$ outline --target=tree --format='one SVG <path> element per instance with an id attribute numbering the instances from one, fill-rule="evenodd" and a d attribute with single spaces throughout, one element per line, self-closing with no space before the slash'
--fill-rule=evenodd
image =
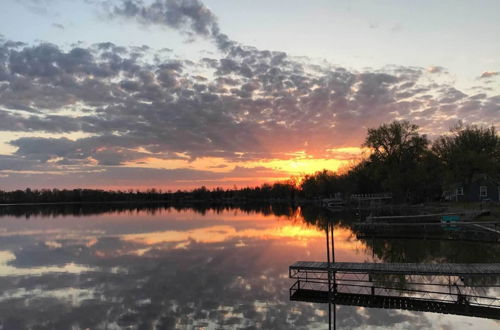
<path id="1" fill-rule="evenodd" d="M 479 174 L 499 175 L 500 171 L 500 139 L 494 126 L 488 128 L 471 125 L 465 125 L 460 121 L 455 127 L 451 128 L 451 134 L 446 136 L 442 136 L 433 143 L 432 150 L 439 158 L 446 170 L 446 181 L 451 182 L 463 181 L 467 184 L 470 183 L 474 175 Z"/>
<path id="2" fill-rule="evenodd" d="M 394 121 L 389 124 L 382 124 L 379 128 L 373 129 L 368 129 L 368 134 L 365 140 L 364 146 L 371 148 L 373 157 L 379 160 L 401 162 L 405 156 L 414 155 L 421 155 L 425 149 L 426 150 L 429 143 L 425 135 L 419 135 L 417 125 L 411 124 L 407 121 Z"/>
<path id="3" fill-rule="evenodd" d="M 368 133 L 363 146 L 371 148 L 371 154 L 367 165 L 370 172 L 371 179 L 379 183 L 383 189 L 391 191 L 396 199 L 407 201 L 416 201 L 425 198 L 425 196 L 420 196 L 417 192 L 425 190 L 420 186 L 425 185 L 424 178 L 421 176 L 426 172 L 421 169 L 430 152 L 428 148 L 429 142 L 426 136 L 418 134 L 418 126 L 405 121 L 394 121 L 389 124 L 383 124 L 379 127 L 374 129 L 368 129 Z"/>

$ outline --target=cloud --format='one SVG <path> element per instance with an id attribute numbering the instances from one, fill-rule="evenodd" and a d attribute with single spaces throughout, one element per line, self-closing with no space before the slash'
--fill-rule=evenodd
<path id="1" fill-rule="evenodd" d="M 65 28 L 63 24 L 57 23 L 52 23 L 52 27 L 53 27 L 60 30 L 64 30 Z"/>
<path id="2" fill-rule="evenodd" d="M 478 79 L 480 79 L 491 78 L 499 75 L 500 73 L 500 72 L 492 71 L 486 71 L 484 72 L 480 75 Z"/>
<path id="3" fill-rule="evenodd" d="M 138 187 L 143 189 L 153 187 L 165 189 L 190 189 L 203 185 L 210 186 L 237 187 L 251 186 L 266 182 L 271 178 L 287 178 L 289 173 L 264 167 L 236 167 L 225 172 L 213 172 L 209 170 L 198 170 L 186 168 L 169 169 L 116 166 L 108 166 L 116 163 L 115 158 L 104 155 L 108 161 L 101 161 L 101 165 L 89 164 L 82 161 L 73 163 L 64 162 L 52 163 L 42 163 L 33 159 L 23 160 L 25 159 L 9 156 L 0 156 L 0 170 L 4 173 L 2 177 L 2 189 L 17 189 L 21 187 L 39 188 L 56 187 L 73 189 L 74 188 L 103 188 L 122 189 Z"/>
<path id="4" fill-rule="evenodd" d="M 123 17 L 136 19 L 143 24 L 154 24 L 163 25 L 180 30 L 186 33 L 207 36 L 217 34 L 219 29 L 215 15 L 202 3 L 197 0 L 155 0 L 152 4 L 147 4 L 140 0 L 122 0 L 119 4 L 112 6 L 109 13 L 111 17 Z"/>
<path id="5" fill-rule="evenodd" d="M 13 170 L 13 171 L 32 170 L 38 165 L 36 161 L 32 161 L 23 159 L 15 156 L 5 155 L 0 155 L 0 171 L 3 171 L 7 170 L 9 171 Z"/>
<path id="6" fill-rule="evenodd" d="M 429 66 L 427 69 L 428 72 L 433 73 L 447 73 L 447 71 L 444 67 L 440 66 Z"/>
<path id="7" fill-rule="evenodd" d="M 439 82 L 439 73 L 447 70 L 438 66 L 428 68 L 389 66 L 377 70 L 369 69 L 358 71 L 323 63 L 318 64 L 309 59 L 292 57 L 283 52 L 262 50 L 232 41 L 220 31 L 216 16 L 199 1 L 160 1 L 146 2 L 128 0 L 108 5 L 109 15 L 177 29 L 189 34 L 212 39 L 222 53 L 191 62 L 177 57 L 171 52 L 157 51 L 147 47 L 124 47 L 108 42 L 64 48 L 48 43 L 26 44 L 0 38 L 0 130 L 19 133 L 30 132 L 30 137 L 19 137 L 7 142 L 17 149 L 12 156 L 21 161 L 32 161 L 65 173 L 67 166 L 131 166 L 144 163 L 147 158 L 170 160 L 182 157 L 191 160 L 210 157 L 222 158 L 232 169 L 231 162 L 284 159 L 300 150 L 314 157 L 330 157 L 329 149 L 357 146 L 361 144 L 367 128 L 395 119 L 408 119 L 420 125 L 425 132 L 434 133 L 447 131 L 451 123 L 461 119 L 470 123 L 499 124 L 500 99 L 481 87 L 470 94 L 448 83 Z M 59 139 L 46 135 L 73 133 L 74 139 Z M 44 133 L 38 137 L 32 136 L 38 132 Z"/>
<path id="8" fill-rule="evenodd" d="M 105 9 L 108 15 L 113 18 L 122 18 L 135 19 L 140 23 L 146 25 L 155 25 L 164 26 L 178 30 L 190 37 L 200 36 L 210 38 L 215 41 L 217 47 L 221 50 L 229 52 L 241 52 L 240 46 L 226 35 L 220 31 L 216 15 L 199 0 L 156 0 L 152 3 L 148 4 L 141 0 L 122 0 L 117 4 L 110 5 L 106 3 Z"/>
<path id="9" fill-rule="evenodd" d="M 15 156 L 42 162 L 56 161 L 68 164 L 93 162 L 103 165 L 119 165 L 129 162 L 138 162 L 147 157 L 171 159 L 180 154 L 192 159 L 203 157 L 221 157 L 229 161 L 281 158 L 300 149 L 317 156 L 325 155 L 325 150 L 338 147 L 360 145 L 365 129 L 396 118 L 408 118 L 425 113 L 424 127 L 435 127 L 445 115 L 453 118 L 459 114 L 476 121 L 476 113 L 480 113 L 483 119 L 495 122 L 498 99 L 482 94 L 468 95 L 452 86 L 426 82 L 430 78 L 424 68 L 388 67 L 381 71 L 350 71 L 340 67 L 317 66 L 305 60 L 292 58 L 283 53 L 262 51 L 249 47 L 242 47 L 222 59 L 208 58 L 193 62 L 166 57 L 148 48 L 128 48 L 106 43 L 64 50 L 53 44 L 26 45 L 5 40 L 0 46 L 0 78 L 4 87 L 0 90 L 0 129 L 5 131 L 58 133 L 79 132 L 92 136 L 72 140 L 41 137 L 19 138 L 9 143 L 17 149 Z M 208 70 L 213 78 L 200 80 L 199 72 Z M 152 62 L 146 59 L 152 55 L 163 60 Z"/>

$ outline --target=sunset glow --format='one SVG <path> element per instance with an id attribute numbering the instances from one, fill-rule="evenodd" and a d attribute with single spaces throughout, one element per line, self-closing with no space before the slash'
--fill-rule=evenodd
<path id="1" fill-rule="evenodd" d="M 346 166 L 359 158 L 361 154 L 359 148 L 343 148 L 344 150 L 336 152 L 343 152 L 345 157 L 352 157 L 352 159 L 318 158 L 313 157 L 300 152 L 288 159 L 272 159 L 260 161 L 234 161 L 228 162 L 223 158 L 212 157 L 198 158 L 193 160 L 187 159 L 166 160 L 155 158 L 145 158 L 137 161 L 124 164 L 125 166 L 132 167 L 164 169 L 180 169 L 184 168 L 201 171 L 209 171 L 215 173 L 226 174 L 230 174 L 238 168 L 255 169 L 255 173 L 263 172 L 262 176 L 247 179 L 248 185 L 254 185 L 267 182 L 273 182 L 277 180 L 286 180 L 293 176 L 301 176 L 326 169 L 336 172 L 340 167 Z M 210 186 L 218 184 L 210 181 L 217 181 L 219 186 L 226 186 L 232 182 L 237 181 L 245 181 L 245 177 L 234 177 L 214 180 L 202 180 Z"/>
<path id="2" fill-rule="evenodd" d="M 428 2 L 408 5 L 395 1 L 382 5 L 364 1 L 354 3 L 324 2 L 320 6 L 307 2 L 296 3 L 285 10 L 285 3 L 275 2 L 268 11 L 266 2 L 228 4 L 217 0 L 169 1 L 161 0 L 63 1 L 5 0 L 0 6 L 0 183 L 2 189 L 49 188 L 164 189 L 173 190 L 199 187 L 241 187 L 286 180 L 323 170 L 344 171 L 369 154 L 362 146 L 368 129 L 393 120 L 407 120 L 417 125 L 432 140 L 458 122 L 488 126 L 500 124 L 500 64 L 498 43 L 491 38 L 499 32 L 497 3 L 484 6 L 461 4 L 483 20 L 465 28 L 459 13 L 451 14 L 443 8 Z M 425 27 L 417 18 L 426 15 Z M 33 22 L 35 29 L 22 22 Z"/>
<path id="3" fill-rule="evenodd" d="M 0 0 L 0 329 L 269 329 L 498 329 L 500 317 L 500 231 L 500 0 L 425 0 L 311 0 Z"/>

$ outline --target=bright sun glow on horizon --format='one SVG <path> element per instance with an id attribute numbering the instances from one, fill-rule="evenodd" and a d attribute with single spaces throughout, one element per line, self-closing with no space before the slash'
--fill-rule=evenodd
<path id="1" fill-rule="evenodd" d="M 0 6 L 0 187 L 4 190 L 59 188 L 190 190 L 203 185 L 209 188 L 255 187 L 261 184 L 300 178 L 323 170 L 344 173 L 369 155 L 362 146 L 368 130 L 396 120 L 408 120 L 432 140 L 445 133 L 460 120 L 468 125 L 499 126 L 500 97 L 500 45 L 495 38 L 499 31 L 498 17 L 500 2 L 447 4 L 414 2 L 410 5 L 396 0 L 375 4 L 371 2 L 297 2 L 292 6 L 280 1 L 234 2 L 208 0 L 186 1 L 182 0 L 134 1 L 120 0 L 102 1 L 2 0 Z M 473 25 L 462 22 L 479 17 Z"/>
<path id="2" fill-rule="evenodd" d="M 222 174 L 228 174 L 239 168 L 250 169 L 255 169 L 257 175 L 252 178 L 247 178 L 248 185 L 252 185 L 252 181 L 257 184 L 287 179 L 291 177 L 298 177 L 324 170 L 327 170 L 335 172 L 358 161 L 362 156 L 364 149 L 357 147 L 342 147 L 344 148 L 331 149 L 327 150 L 332 156 L 331 158 L 321 157 L 315 157 L 303 151 L 298 151 L 290 155 L 291 157 L 287 159 L 256 160 L 228 161 L 223 158 L 213 157 L 208 157 L 198 158 L 191 160 L 187 158 L 169 159 L 168 160 L 151 157 L 142 159 L 138 162 L 129 162 L 125 166 L 146 168 L 169 169 L 187 169 L 205 171 L 209 171 Z M 244 178 L 230 178 L 218 179 L 218 185 L 224 186 L 224 183 L 230 183 Z M 195 180 L 198 182 L 205 181 L 209 187 L 210 180 Z M 189 182 L 189 180 L 183 180 L 183 182 Z"/>
<path id="3" fill-rule="evenodd" d="M 255 161 L 228 162 L 224 159 L 212 157 L 200 158 L 191 161 L 182 159 L 168 160 L 153 158 L 144 159 L 137 163 L 127 163 L 127 167 L 138 167 L 148 169 L 163 169 L 178 170 L 185 169 L 210 172 L 217 174 L 215 178 L 194 179 L 179 178 L 175 180 L 181 189 L 191 189 L 204 186 L 210 189 L 218 187 L 225 188 L 237 188 L 258 186 L 267 183 L 269 184 L 291 180 L 299 182 L 304 176 L 325 170 L 336 172 L 342 171 L 356 163 L 361 159 L 359 154 L 344 155 L 341 159 L 314 158 L 310 156 L 298 156 L 288 159 L 278 159 Z M 172 185 L 164 185 L 159 181 L 154 187 L 162 189 L 178 189 Z M 107 185 L 105 189 L 127 189 L 131 187 L 119 185 L 113 186 Z M 138 189 L 144 189 L 153 188 L 147 184 L 143 186 L 134 186 Z M 351 152 L 360 148 L 349 148 Z"/>

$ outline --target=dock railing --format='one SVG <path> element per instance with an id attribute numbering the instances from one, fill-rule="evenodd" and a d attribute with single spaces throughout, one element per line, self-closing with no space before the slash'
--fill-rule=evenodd
<path id="1" fill-rule="evenodd" d="M 321 262 L 298 262 L 290 267 L 289 274 L 295 281 L 290 290 L 290 300 L 324 303 L 332 303 L 383 308 L 394 308 L 500 319 L 500 264 L 386 264 L 364 263 L 333 263 L 329 264 Z M 329 280 L 328 273 L 333 274 Z M 482 279 L 477 282 L 474 278 Z M 490 278 L 490 282 L 484 280 Z"/>
<path id="2" fill-rule="evenodd" d="M 392 193 L 374 193 L 370 194 L 353 194 L 349 197 L 353 200 L 363 201 L 364 200 L 375 200 L 388 199 L 392 199 Z"/>

